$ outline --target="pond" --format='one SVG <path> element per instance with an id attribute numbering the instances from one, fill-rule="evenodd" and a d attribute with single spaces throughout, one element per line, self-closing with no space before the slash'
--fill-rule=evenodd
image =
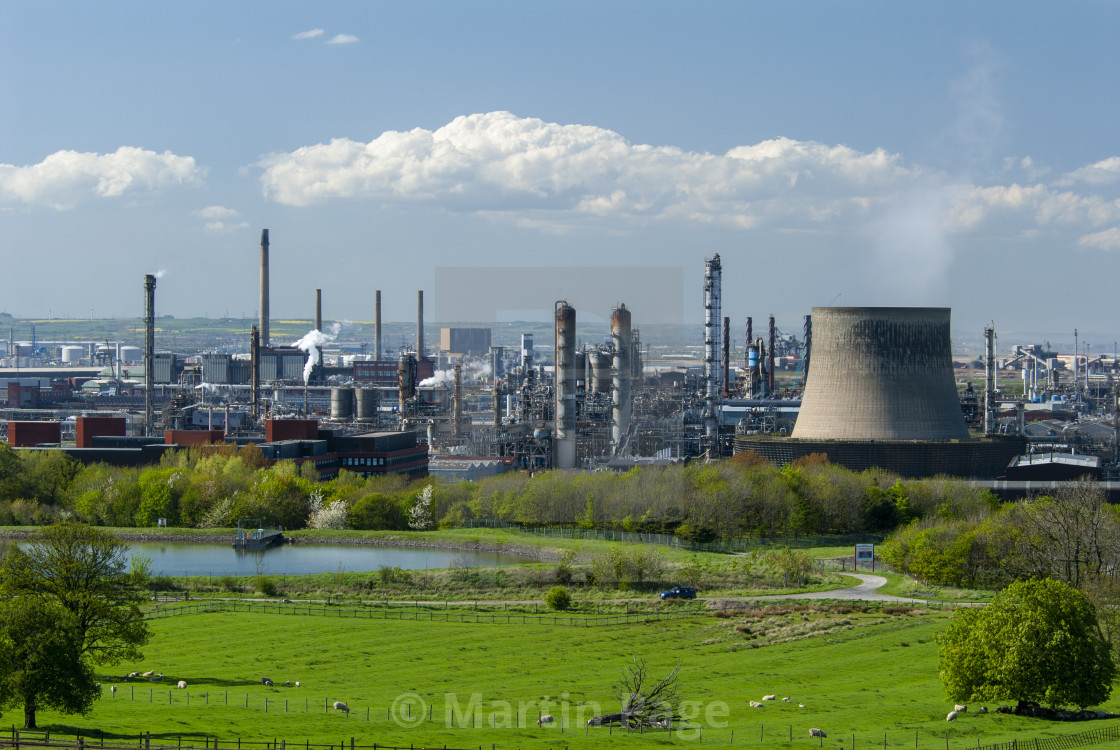
<path id="1" fill-rule="evenodd" d="M 129 543 L 131 553 L 151 558 L 153 575 L 178 576 L 249 576 L 261 573 L 281 575 L 297 575 L 320 573 L 377 571 L 382 565 L 407 569 L 447 568 L 453 566 L 493 566 L 537 562 L 536 558 L 493 552 L 365 545 L 311 544 L 285 544 L 262 551 L 235 550 L 231 544 L 166 542 Z"/>

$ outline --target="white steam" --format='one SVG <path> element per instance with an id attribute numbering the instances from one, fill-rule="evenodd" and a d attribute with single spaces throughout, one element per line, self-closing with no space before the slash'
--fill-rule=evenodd
<path id="1" fill-rule="evenodd" d="M 324 333 L 316 329 L 310 331 L 292 345 L 308 353 L 308 359 L 304 366 L 303 377 L 305 386 L 308 382 L 313 368 L 320 363 L 320 348 L 326 344 L 335 341 L 342 327 L 338 322 L 333 322 L 329 333 Z"/>
<path id="2" fill-rule="evenodd" d="M 441 387 L 452 388 L 454 384 L 454 369 L 449 369 L 435 371 L 433 376 L 420 382 L 417 387 Z M 465 380 L 476 379 L 488 379 L 491 371 L 488 362 L 481 361 L 479 362 L 467 362 L 463 368 L 462 377 Z"/>

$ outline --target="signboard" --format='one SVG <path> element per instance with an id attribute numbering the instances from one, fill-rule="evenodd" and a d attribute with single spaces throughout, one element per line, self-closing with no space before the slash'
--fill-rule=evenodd
<path id="1" fill-rule="evenodd" d="M 870 564 L 874 570 L 874 544 L 866 543 L 868 544 L 855 544 L 855 564 L 858 570 L 860 563 Z"/>

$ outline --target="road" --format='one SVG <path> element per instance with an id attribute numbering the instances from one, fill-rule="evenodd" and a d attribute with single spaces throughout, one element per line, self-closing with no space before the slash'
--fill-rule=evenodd
<path id="1" fill-rule="evenodd" d="M 886 578 L 877 575 L 850 573 L 844 574 L 860 579 L 861 583 L 855 586 L 841 589 L 795 594 L 745 597 L 737 597 L 733 600 L 754 601 L 808 599 L 883 601 L 907 603 L 926 603 L 921 599 L 900 597 L 877 592 L 887 583 Z"/>

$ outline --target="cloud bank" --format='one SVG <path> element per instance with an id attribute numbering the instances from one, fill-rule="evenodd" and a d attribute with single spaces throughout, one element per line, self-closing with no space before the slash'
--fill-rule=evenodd
<path id="1" fill-rule="evenodd" d="M 593 126 L 551 123 L 502 111 L 458 117 L 436 130 L 387 131 L 367 143 L 342 138 L 270 156 L 258 163 L 262 192 L 270 200 L 297 207 L 337 200 L 428 203 L 450 211 L 474 211 L 528 225 L 609 225 L 616 228 L 662 221 L 755 228 L 838 231 L 857 229 L 896 237 L 919 216 L 919 232 L 962 233 L 980 229 L 1013 237 L 1041 229 L 1060 228 L 1086 238 L 1120 222 L 1120 200 L 1101 191 L 1079 192 L 1067 188 L 1074 183 L 1104 186 L 1120 181 L 1120 158 L 1110 158 L 1070 173 L 1051 184 L 1036 181 L 1048 171 L 1026 156 L 1008 162 L 1023 170 L 1024 184 L 961 183 L 938 171 L 906 163 L 902 156 L 879 149 L 865 153 L 846 146 L 779 138 L 733 148 L 724 154 L 696 153 L 669 146 L 634 145 L 615 132 Z M 1099 238 L 1081 244 L 1109 250 L 1114 243 Z"/>
<path id="2" fill-rule="evenodd" d="M 199 185 L 206 173 L 206 169 L 197 165 L 193 157 L 176 155 L 168 151 L 161 153 L 123 145 L 115 152 L 106 154 L 86 153 L 67 150 L 57 151 L 36 164 L 25 166 L 0 164 L 0 203 L 48 206 L 57 210 L 66 210 L 91 200 L 146 196 L 172 188 Z"/>

